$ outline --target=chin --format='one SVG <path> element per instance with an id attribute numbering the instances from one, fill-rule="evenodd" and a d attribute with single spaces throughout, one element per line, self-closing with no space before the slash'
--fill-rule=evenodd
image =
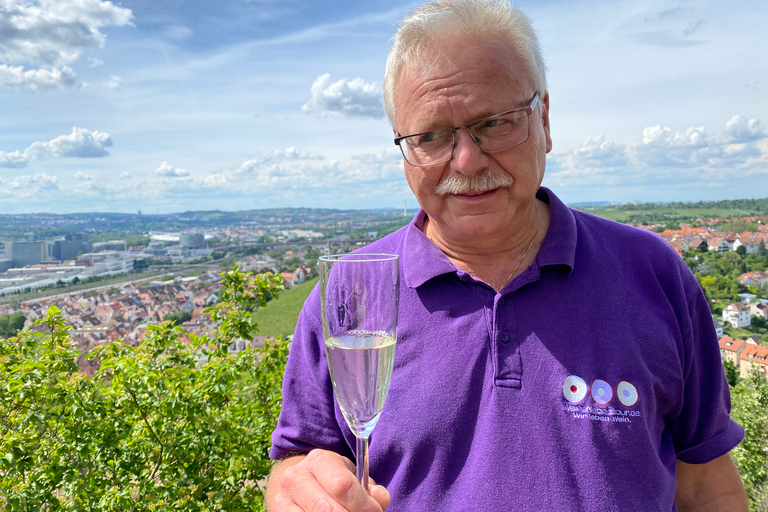
<path id="1" fill-rule="evenodd" d="M 455 233 L 465 239 L 480 239 L 495 235 L 501 232 L 503 228 L 501 221 L 496 214 L 480 214 L 476 215 L 467 215 L 455 220 L 449 224 Z"/>

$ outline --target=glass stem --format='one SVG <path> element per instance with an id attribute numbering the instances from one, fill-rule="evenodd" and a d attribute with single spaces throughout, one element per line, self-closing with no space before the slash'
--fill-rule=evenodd
<path id="1" fill-rule="evenodd" d="M 356 440 L 357 475 L 357 478 L 366 492 L 369 492 L 369 478 L 368 443 L 368 439 L 359 437 Z"/>

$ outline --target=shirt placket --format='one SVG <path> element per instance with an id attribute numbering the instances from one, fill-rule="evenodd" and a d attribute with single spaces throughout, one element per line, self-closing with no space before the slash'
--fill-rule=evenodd
<path id="1" fill-rule="evenodd" d="M 520 388 L 522 379 L 522 364 L 520 350 L 520 342 L 518 334 L 516 314 L 513 302 L 509 296 L 497 296 L 494 301 L 492 342 L 495 348 L 494 352 L 496 360 L 495 366 L 496 370 L 494 384 L 499 387 L 514 388 Z"/>

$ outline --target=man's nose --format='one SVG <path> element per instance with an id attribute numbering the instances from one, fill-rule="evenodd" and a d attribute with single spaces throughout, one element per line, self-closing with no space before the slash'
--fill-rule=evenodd
<path id="1" fill-rule="evenodd" d="M 486 168 L 489 164 L 489 160 L 488 155 L 481 150 L 479 145 L 473 134 L 467 129 L 460 129 L 455 132 L 456 141 L 451 162 L 451 165 L 454 170 L 462 173 L 468 175 L 474 174 Z"/>

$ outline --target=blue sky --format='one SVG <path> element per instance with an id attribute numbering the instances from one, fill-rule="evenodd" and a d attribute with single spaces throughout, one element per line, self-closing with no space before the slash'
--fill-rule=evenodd
<path id="1" fill-rule="evenodd" d="M 379 99 L 384 66 L 396 22 L 419 2 L 294 0 L 124 0 L 0 0 L 0 213 L 110 211 L 149 213 L 216 209 L 227 210 L 289 206 L 352 208 L 417 206 L 402 174 L 402 165 Z M 553 147 L 544 182 L 567 202 L 706 200 L 768 196 L 768 1 L 590 1 L 519 1 L 539 33 L 549 72 Z"/>

